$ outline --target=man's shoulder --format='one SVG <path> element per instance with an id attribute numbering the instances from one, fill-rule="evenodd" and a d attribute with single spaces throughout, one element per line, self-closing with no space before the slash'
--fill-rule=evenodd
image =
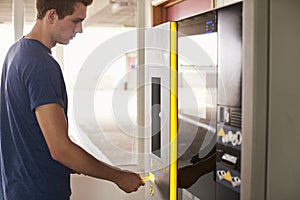
<path id="1" fill-rule="evenodd" d="M 30 52 L 38 53 L 43 54 L 48 54 L 52 51 L 39 41 L 34 39 L 28 39 L 22 38 L 15 44 L 18 44 L 18 48 L 20 48 L 20 50 L 26 50 Z"/>
<path id="2" fill-rule="evenodd" d="M 51 50 L 46 47 L 40 42 L 36 40 L 22 38 L 13 45 L 9 51 L 9 56 L 13 61 L 13 62 L 22 64 L 23 68 L 25 65 L 24 71 L 28 66 L 32 69 L 36 67 L 39 69 L 49 66 L 57 65 L 58 64 L 55 60 L 51 54 Z"/>

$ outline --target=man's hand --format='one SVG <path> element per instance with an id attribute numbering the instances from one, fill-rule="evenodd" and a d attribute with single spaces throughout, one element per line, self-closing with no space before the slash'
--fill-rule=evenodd
<path id="1" fill-rule="evenodd" d="M 120 175 L 115 182 L 119 188 L 126 192 L 127 193 L 129 193 L 137 191 L 139 187 L 145 185 L 145 184 L 142 180 L 140 175 L 132 172 L 126 171 L 122 171 L 121 170 Z"/>

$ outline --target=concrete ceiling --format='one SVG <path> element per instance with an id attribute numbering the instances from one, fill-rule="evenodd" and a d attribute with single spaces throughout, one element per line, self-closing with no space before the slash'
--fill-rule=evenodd
<path id="1" fill-rule="evenodd" d="M 88 8 L 87 18 L 84 23 L 85 26 L 118 26 L 131 27 L 135 27 L 136 9 L 136 0 L 94 0 L 93 4 L 90 6 Z M 12 1 L 14 0 L 0 0 L 0 24 L 3 23 L 9 24 L 12 23 L 13 10 Z M 35 4 L 35 0 L 18 0 L 20 1 L 24 1 L 24 19 L 25 23 L 30 23 L 30 24 L 34 22 L 36 17 Z"/>
<path id="2" fill-rule="evenodd" d="M 13 12 L 13 5 L 12 0 L 0 0 L 0 23 L 4 23 L 8 24 L 12 22 Z M 33 0 L 24 0 L 24 13 L 25 11 L 24 17 L 24 21 L 27 23 L 32 23 L 35 19 L 36 14 L 35 9 L 35 1 Z"/>

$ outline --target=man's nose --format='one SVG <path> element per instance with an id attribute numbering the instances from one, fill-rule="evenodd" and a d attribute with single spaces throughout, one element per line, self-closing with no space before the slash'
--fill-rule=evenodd
<path id="1" fill-rule="evenodd" d="M 75 28 L 75 32 L 78 33 L 82 33 L 83 32 L 82 23 L 83 22 L 81 22 L 77 24 Z"/>

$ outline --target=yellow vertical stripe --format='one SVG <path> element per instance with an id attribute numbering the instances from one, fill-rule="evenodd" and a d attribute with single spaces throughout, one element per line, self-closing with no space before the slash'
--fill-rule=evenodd
<path id="1" fill-rule="evenodd" d="M 177 88 L 177 32 L 177 23 L 175 22 L 170 22 L 170 27 L 171 31 L 170 32 L 171 36 L 170 51 L 171 49 L 170 56 L 170 90 L 171 88 L 170 95 L 170 200 L 177 200 L 177 141 L 178 111 Z"/>

